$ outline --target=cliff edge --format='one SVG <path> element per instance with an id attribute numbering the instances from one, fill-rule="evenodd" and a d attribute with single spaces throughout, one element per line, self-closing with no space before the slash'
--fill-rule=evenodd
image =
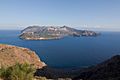
<path id="1" fill-rule="evenodd" d="M 32 65 L 36 67 L 37 68 L 41 68 L 47 65 L 39 59 L 39 58 L 34 51 L 31 51 L 30 49 L 14 46 L 2 44 L 0 44 L 0 67 L 3 66 L 8 67 L 13 65 L 17 63 L 24 64 L 22 63 L 27 63 Z"/>

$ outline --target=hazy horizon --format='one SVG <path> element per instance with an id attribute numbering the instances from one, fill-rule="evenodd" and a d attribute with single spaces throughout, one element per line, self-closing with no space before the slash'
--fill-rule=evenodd
<path id="1" fill-rule="evenodd" d="M 84 29 L 102 31 L 120 31 L 120 0 L 68 0 L 70 1 L 66 0 L 0 0 L 0 30 L 5 29 L 9 30 L 23 29 L 29 26 L 35 25 L 44 26 L 42 25 L 49 26 L 61 26 L 65 25 L 73 28 L 80 29 Z"/>

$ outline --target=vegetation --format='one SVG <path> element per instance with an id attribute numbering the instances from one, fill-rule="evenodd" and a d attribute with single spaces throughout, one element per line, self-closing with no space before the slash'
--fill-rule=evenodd
<path id="1" fill-rule="evenodd" d="M 35 68 L 32 66 L 26 63 L 24 64 L 20 64 L 18 63 L 15 65 L 7 68 L 1 67 L 0 72 L 0 77 L 4 80 L 33 80 L 34 76 Z"/>

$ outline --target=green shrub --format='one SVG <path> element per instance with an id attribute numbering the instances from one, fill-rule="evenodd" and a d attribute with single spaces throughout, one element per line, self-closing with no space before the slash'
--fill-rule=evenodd
<path id="1" fill-rule="evenodd" d="M 6 68 L 2 67 L 0 70 L 0 77 L 5 80 L 10 80 L 10 77 L 11 71 Z"/>
<path id="2" fill-rule="evenodd" d="M 0 77 L 5 80 L 33 80 L 34 76 L 35 68 L 32 66 L 26 63 L 25 64 L 21 64 L 17 63 L 16 65 L 6 68 L 2 67 L 0 70 Z"/>

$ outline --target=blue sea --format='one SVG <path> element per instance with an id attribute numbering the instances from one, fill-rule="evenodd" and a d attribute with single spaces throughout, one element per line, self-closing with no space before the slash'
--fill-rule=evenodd
<path id="1" fill-rule="evenodd" d="M 69 68 L 82 67 L 86 67 L 94 65 L 99 63 L 113 56 L 114 55 L 120 54 L 120 32 L 101 32 L 101 35 L 96 37 L 68 37 L 58 40 L 36 40 L 38 41 L 33 40 L 27 41 L 28 40 L 23 40 L 19 39 L 20 30 L 0 30 L 0 44 L 7 44 L 19 46 L 29 48 L 34 51 L 35 51 L 42 61 L 44 61 L 48 66 L 58 68 Z"/>

